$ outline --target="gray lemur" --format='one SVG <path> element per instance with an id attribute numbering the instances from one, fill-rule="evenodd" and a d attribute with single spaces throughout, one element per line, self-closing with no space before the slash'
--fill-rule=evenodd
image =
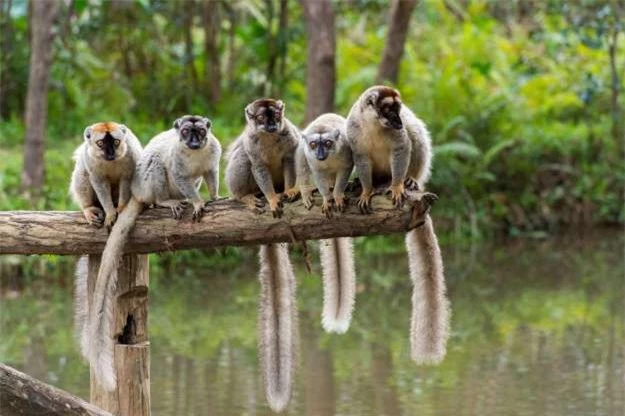
<path id="1" fill-rule="evenodd" d="M 375 188 L 390 182 L 390 191 L 394 204 L 400 208 L 405 199 L 405 187 L 422 190 L 429 177 L 432 156 L 430 135 L 424 123 L 402 104 L 399 92 L 389 87 L 375 86 L 366 90 L 354 104 L 347 118 L 347 138 L 353 152 L 355 167 L 363 189 L 358 204 L 363 213 L 370 212 L 370 201 Z M 438 363 L 445 357 L 449 327 L 449 303 L 446 297 L 442 258 L 431 219 L 428 215 L 424 225 L 406 233 L 406 248 L 408 253 L 410 274 L 413 284 L 411 332 L 411 358 L 418 363 Z"/>
<path id="2" fill-rule="evenodd" d="M 284 103 L 278 100 L 268 99 L 260 99 L 251 103 L 245 108 L 246 128 L 230 147 L 227 158 L 229 162 L 226 169 L 226 181 L 233 198 L 245 203 L 253 210 L 260 210 L 264 204 L 257 196 L 260 192 L 265 196 L 274 217 L 281 217 L 282 213 L 281 192 L 289 201 L 297 196 L 297 191 L 295 187 L 296 178 L 294 157 L 296 148 L 300 138 L 298 130 L 289 120 L 284 117 Z"/>
<path id="3" fill-rule="evenodd" d="M 279 191 L 289 199 L 296 196 L 294 155 L 300 136 L 298 130 L 284 116 L 284 102 L 271 99 L 261 99 L 253 102 L 245 108 L 247 125 L 244 131 L 232 145 L 227 155 L 226 183 L 234 198 L 245 203 L 253 210 L 262 209 L 263 203 L 257 196 L 261 191 L 266 198 L 274 217 L 280 217 L 282 213 Z M 294 379 L 297 343 L 297 313 L 295 305 L 295 279 L 286 244 L 261 245 L 259 254 L 261 293 L 259 308 L 259 353 L 267 401 L 272 410 L 279 412 L 285 409 L 290 400 Z"/>
<path id="4" fill-rule="evenodd" d="M 137 165 L 131 187 L 132 197 L 127 207 L 120 215 L 112 229 L 103 253 L 95 287 L 93 301 L 90 305 L 87 323 L 81 334 L 81 352 L 90 362 L 98 381 L 106 390 L 113 390 L 116 385 L 116 376 L 113 366 L 113 350 L 116 334 L 111 334 L 111 325 L 113 320 L 114 292 L 117 281 L 117 272 L 125 244 L 138 216 L 146 206 L 155 205 L 170 208 L 174 218 L 178 219 L 182 216 L 184 202 L 188 201 L 193 204 L 193 220 L 199 220 L 205 209 L 205 204 L 198 192 L 203 177 L 206 182 L 212 199 L 218 199 L 218 176 L 221 147 L 218 141 L 210 132 L 211 122 L 207 118 L 187 115 L 176 120 L 173 128 L 154 137 L 145 148 Z M 83 300 L 77 299 L 77 304 L 84 304 Z M 87 280 L 85 275 L 79 279 Z"/>
<path id="5" fill-rule="evenodd" d="M 352 153 L 346 138 L 346 119 L 338 115 L 329 113 L 317 117 L 303 132 L 301 141 L 296 154 L 297 180 L 305 205 L 309 210 L 312 206 L 312 192 L 315 187 L 312 183 L 311 176 L 323 197 L 322 211 L 329 218 L 332 214 L 332 198 L 338 211 L 343 211 L 345 207 L 344 193 L 353 167 Z M 352 238 L 346 237 L 320 241 L 320 253 L 322 268 L 324 292 L 322 319 L 322 326 L 328 332 L 345 333 L 349 327 L 355 300 L 355 271 Z"/>
<path id="6" fill-rule="evenodd" d="M 99 122 L 87 127 L 84 132 L 84 141 L 74 152 L 75 167 L 71 177 L 70 192 L 76 204 L 79 205 L 87 222 L 98 227 L 104 226 L 111 227 L 115 221 L 119 212 L 123 210 L 130 200 L 131 192 L 131 183 L 136 164 L 141 154 L 142 148 L 138 139 L 126 126 L 113 122 Z"/>

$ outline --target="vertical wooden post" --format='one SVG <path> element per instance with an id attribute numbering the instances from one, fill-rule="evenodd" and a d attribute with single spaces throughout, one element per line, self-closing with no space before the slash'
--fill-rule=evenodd
<path id="1" fill-rule="evenodd" d="M 117 338 L 114 350 L 114 363 L 117 376 L 117 390 L 110 392 L 102 389 L 97 382 L 92 371 L 90 383 L 91 389 L 90 400 L 93 404 L 118 416 L 150 416 L 150 359 L 147 327 L 149 271 L 147 255 L 125 255 L 118 271 L 117 296 L 114 313 L 115 318 L 111 332 Z M 100 262 L 100 255 L 89 255 L 89 267 L 88 296 L 91 303 Z"/>

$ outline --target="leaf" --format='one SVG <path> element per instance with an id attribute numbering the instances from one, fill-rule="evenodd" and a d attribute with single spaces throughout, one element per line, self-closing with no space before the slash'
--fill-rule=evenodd
<path id="1" fill-rule="evenodd" d="M 475 158 L 479 157 L 482 153 L 480 149 L 476 146 L 468 143 L 462 142 L 452 142 L 439 145 L 434 147 L 434 152 L 436 156 L 460 156 L 468 158 Z"/>
<path id="2" fill-rule="evenodd" d="M 482 162 L 484 168 L 488 167 L 489 165 L 496 156 L 504 150 L 514 146 L 518 142 L 514 139 L 508 139 L 510 140 L 505 140 L 501 142 L 497 143 L 487 150 L 487 151 L 484 155 Z"/>

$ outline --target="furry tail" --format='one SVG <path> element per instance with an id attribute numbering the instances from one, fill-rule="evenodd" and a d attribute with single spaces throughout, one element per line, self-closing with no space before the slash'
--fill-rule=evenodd
<path id="1" fill-rule="evenodd" d="M 345 333 L 349 327 L 355 300 L 355 271 L 352 239 L 348 237 L 324 240 L 320 241 L 320 253 L 323 275 L 323 289 L 324 293 L 323 300 L 322 325 L 326 332 Z"/>
<path id="2" fill-rule="evenodd" d="M 410 275 L 413 284 L 411 330 L 410 338 L 411 346 L 411 357 L 417 364 L 437 364 L 442 361 L 446 353 L 446 344 L 449 332 L 449 323 L 450 307 L 446 296 L 446 292 L 442 257 L 431 219 L 428 215 L 424 225 L 413 230 L 406 234 L 406 247 L 409 261 Z"/>
<path id="3" fill-rule="evenodd" d="M 118 277 L 118 268 L 128 236 L 134 225 L 137 217 L 141 212 L 144 206 L 133 197 L 125 210 L 120 214 L 109 236 L 102 256 L 92 303 L 89 315 L 90 321 L 89 325 L 88 356 L 98 382 L 107 390 L 112 391 L 116 386 L 116 376 L 113 366 L 113 349 L 115 341 L 111 332 L 114 318 L 113 314 L 115 290 Z"/>
<path id="4" fill-rule="evenodd" d="M 259 350 L 267 401 L 271 409 L 276 412 L 282 412 L 289 403 L 294 379 L 294 372 L 297 336 L 297 315 L 295 301 L 295 279 L 286 244 L 273 244 L 260 246 L 260 270 L 259 277 L 261 285 L 259 332 Z"/>
<path id="5" fill-rule="evenodd" d="M 75 277 L 74 308 L 74 317 L 75 337 L 80 346 L 81 354 L 85 359 L 89 360 L 88 347 L 88 342 L 89 338 L 87 328 L 87 318 L 89 306 L 88 301 L 88 256 L 81 256 L 76 265 Z"/>

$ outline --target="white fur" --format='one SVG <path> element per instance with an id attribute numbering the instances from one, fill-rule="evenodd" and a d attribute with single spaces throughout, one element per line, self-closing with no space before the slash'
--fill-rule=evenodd
<path id="1" fill-rule="evenodd" d="M 417 364 L 437 364 L 442 361 L 446 353 L 446 344 L 449 334 L 450 307 L 446 292 L 442 257 L 432 222 L 430 217 L 428 216 L 424 225 L 413 230 L 406 234 L 406 249 L 408 254 L 410 274 L 413 285 L 411 329 L 410 333 L 411 357 Z"/>
<path id="2" fill-rule="evenodd" d="M 282 412 L 289 404 L 294 381 L 294 368 L 296 359 L 297 325 L 297 318 L 295 292 L 295 278 L 289 258 L 286 244 L 273 244 L 260 246 L 259 256 L 261 269 L 259 275 L 261 286 L 259 329 L 260 336 L 259 343 L 259 351 L 265 390 L 266 398 L 271 409 L 276 412 Z"/>
<path id="3" fill-rule="evenodd" d="M 114 321 L 113 313 L 114 309 L 115 292 L 118 276 L 118 268 L 128 236 L 135 222 L 143 207 L 136 199 L 132 198 L 125 210 L 121 213 L 112 229 L 103 253 L 97 279 L 93 301 L 90 308 L 90 324 L 88 330 L 88 357 L 94 371 L 96 378 L 103 388 L 110 392 L 116 388 L 116 375 L 113 364 L 113 350 L 115 342 L 111 329 Z"/>
<path id="4" fill-rule="evenodd" d="M 323 277 L 323 301 L 322 326 L 326 332 L 345 333 L 348 329 L 350 324 L 355 301 L 355 273 L 352 238 L 346 237 L 320 241 L 320 254 Z"/>

